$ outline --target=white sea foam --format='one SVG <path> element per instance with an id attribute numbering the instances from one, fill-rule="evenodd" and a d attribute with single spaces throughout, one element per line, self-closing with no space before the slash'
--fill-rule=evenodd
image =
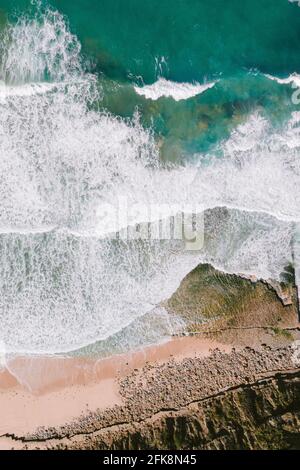
<path id="1" fill-rule="evenodd" d="M 130 122 L 90 108 L 90 103 L 95 104 L 99 96 L 95 77 L 84 74 L 80 66 L 79 45 L 76 38 L 70 34 L 63 19 L 58 13 L 49 12 L 32 20 L 22 18 L 15 27 L 10 27 L 1 43 L 7 45 L 1 59 L 1 77 L 9 87 L 40 88 L 47 77 L 47 92 L 11 93 L 0 104 L 0 194 L 1 200 L 0 223 L 0 316 L 2 337 L 8 351 L 53 353 L 72 350 L 110 337 L 153 309 L 172 294 L 186 274 L 200 262 L 209 262 L 230 272 L 254 273 L 259 277 L 278 277 L 285 264 L 291 261 L 291 243 L 294 223 L 299 220 L 300 201 L 299 186 L 299 117 L 296 113 L 280 132 L 273 131 L 269 123 L 256 112 L 234 131 L 228 140 L 219 146 L 224 158 L 211 157 L 210 164 L 203 162 L 199 154 L 199 164 L 164 169 L 160 166 L 158 151 L 153 135 L 141 127 L 138 116 Z M 115 205 L 120 197 L 126 197 L 128 204 L 166 204 L 184 209 L 189 204 L 205 212 L 205 247 L 200 253 L 186 252 L 182 240 L 112 240 L 98 215 L 100 205 L 107 203 Z M 144 219 L 135 218 L 134 222 L 148 222 Z M 24 53 L 28 60 L 21 60 Z"/>
<path id="2" fill-rule="evenodd" d="M 286 85 L 294 85 L 295 88 L 300 88 L 300 75 L 296 73 L 294 73 L 289 76 L 290 77 L 284 78 L 280 78 L 267 74 L 264 75 L 269 79 L 273 81 L 275 81 L 279 84 Z"/>
<path id="3" fill-rule="evenodd" d="M 203 93 L 207 90 L 213 88 L 217 82 L 205 83 L 207 84 L 193 83 L 180 83 L 167 80 L 161 77 L 156 82 L 151 85 L 146 85 L 142 87 L 135 86 L 134 88 L 137 93 L 147 98 L 147 99 L 156 100 L 162 97 L 172 97 L 175 101 L 186 100 L 193 97 Z"/>
<path id="4" fill-rule="evenodd" d="M 43 15 L 38 13 L 36 17 L 32 20 L 25 16 L 20 18 L 16 25 L 7 26 L 5 33 L 1 38 L 0 48 L 1 58 L 0 77 L 4 80 L 6 84 L 16 85 L 40 82 L 44 80 L 46 75 L 49 80 L 54 81 L 61 81 L 72 76 L 81 74 L 80 53 L 81 47 L 76 37 L 70 33 L 64 17 L 55 11 L 48 9 Z"/>
<path id="5" fill-rule="evenodd" d="M 62 91 L 68 86 L 73 85 L 72 83 L 68 82 L 48 83 L 44 82 L 38 83 L 31 83 L 20 85 L 6 85 L 3 81 L 0 85 L 0 101 L 4 101 L 9 98 L 14 97 L 28 97 L 36 95 L 49 93 L 55 91 L 59 89 Z"/>
<path id="6" fill-rule="evenodd" d="M 42 94 L 49 93 L 55 90 L 59 87 L 63 86 L 62 84 L 48 83 L 35 83 L 27 84 L 16 86 L 9 86 L 3 83 L 0 83 L 0 102 L 4 102 L 8 99 L 12 97 L 29 97 L 38 94 Z"/>

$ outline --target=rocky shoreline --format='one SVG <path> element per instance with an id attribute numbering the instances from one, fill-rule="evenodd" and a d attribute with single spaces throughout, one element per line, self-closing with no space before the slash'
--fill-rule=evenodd
<path id="1" fill-rule="evenodd" d="M 300 363 L 295 360 L 295 349 L 291 346 L 275 349 L 265 346 L 256 350 L 251 348 L 225 353 L 216 350 L 207 358 L 188 358 L 180 362 L 172 360 L 160 365 L 149 364 L 126 377 L 119 380 L 120 393 L 124 401 L 124 405 L 118 405 L 110 409 L 89 414 L 61 428 L 39 429 L 36 433 L 28 435 L 7 435 L 0 437 L 14 448 L 41 449 L 232 449 L 298 448 L 300 444 Z"/>

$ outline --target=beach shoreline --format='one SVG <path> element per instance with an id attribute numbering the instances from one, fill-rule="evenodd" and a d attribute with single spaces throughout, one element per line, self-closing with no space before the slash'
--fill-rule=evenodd
<path id="1" fill-rule="evenodd" d="M 163 343 L 146 347 L 136 351 L 103 359 L 91 358 L 73 358 L 61 356 L 46 357 L 38 356 L 18 357 L 12 360 L 0 374 L 0 402 L 1 414 L 0 435 L 16 433 L 33 433 L 40 427 L 62 426 L 87 413 L 106 409 L 123 403 L 118 390 L 118 381 L 136 370 L 141 369 L 147 364 L 158 366 L 172 360 L 180 362 L 188 357 L 208 357 L 216 349 L 225 352 L 229 352 L 231 347 L 210 339 L 188 336 L 186 337 L 174 337 Z"/>
<path id="2" fill-rule="evenodd" d="M 128 356 L 110 358 L 102 369 L 103 375 L 94 367 L 92 375 L 90 359 L 81 360 L 80 366 L 75 358 L 63 371 L 73 371 L 72 384 L 56 385 L 56 389 L 48 385 L 43 391 L 28 392 L 22 385 L 2 387 L 0 394 L 1 417 L 0 450 L 37 449 L 96 449 L 100 450 L 169 448 L 190 449 L 268 448 L 268 433 L 275 427 L 282 436 L 281 447 L 286 447 L 292 438 L 298 435 L 300 415 L 299 403 L 300 383 L 300 365 L 294 361 L 294 346 L 298 341 L 282 346 L 259 345 L 255 348 L 225 346 L 214 341 L 195 336 L 172 339 L 168 344 L 154 346 L 143 352 L 133 353 L 130 361 Z M 220 426 L 226 429 L 225 437 L 219 438 Z M 84 364 L 85 374 L 77 373 Z"/>
<path id="3" fill-rule="evenodd" d="M 300 347 L 300 331 L 297 313 L 296 291 L 293 283 L 279 286 L 282 292 L 272 285 L 218 272 L 206 264 L 197 268 L 185 278 L 176 292 L 166 304 L 169 314 L 179 314 L 187 324 L 184 331 L 157 344 L 104 358 L 95 354 L 77 356 L 57 355 L 42 356 L 36 355 L 6 356 L 6 367 L 0 370 L 0 449 L 103 449 L 176 448 L 197 448 L 268 448 L 268 441 L 260 436 L 272 433 L 273 417 L 281 433 L 286 419 L 293 422 L 292 430 L 298 429 L 300 421 L 299 398 L 300 370 L 294 359 L 294 346 Z M 244 428 L 239 435 L 235 434 L 246 414 L 252 423 L 249 429 L 252 441 L 243 438 Z M 285 448 L 290 445 L 290 433 L 285 431 L 277 448 Z M 224 426 L 228 435 L 225 441 L 218 441 L 218 426 Z M 267 402 L 270 409 L 266 417 L 262 402 Z M 260 427 L 262 418 L 267 424 L 267 430 Z M 180 430 L 182 418 L 187 430 Z M 220 416 L 217 406 L 218 402 L 223 411 Z M 252 407 L 259 408 L 259 413 L 253 413 Z M 205 311 L 209 321 L 203 321 Z"/>

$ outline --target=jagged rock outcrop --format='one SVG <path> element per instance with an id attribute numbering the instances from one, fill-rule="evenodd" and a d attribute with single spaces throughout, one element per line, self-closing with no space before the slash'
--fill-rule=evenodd
<path id="1" fill-rule="evenodd" d="M 73 442 L 69 448 L 102 449 L 227 449 L 300 449 L 300 370 L 299 372 L 278 374 L 272 377 L 263 379 L 253 384 L 248 384 L 192 404 L 178 411 L 168 410 L 162 411 L 145 422 L 120 426 L 88 436 L 84 437 L 78 442 Z"/>

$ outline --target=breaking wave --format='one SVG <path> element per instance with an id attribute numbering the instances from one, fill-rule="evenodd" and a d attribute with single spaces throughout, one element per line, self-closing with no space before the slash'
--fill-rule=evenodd
<path id="1" fill-rule="evenodd" d="M 143 96 L 148 99 L 156 100 L 162 97 L 170 97 L 177 101 L 185 100 L 193 97 L 203 93 L 207 90 L 213 88 L 217 82 L 213 82 L 205 84 L 196 83 L 192 84 L 188 83 L 179 83 L 167 80 L 161 77 L 154 84 L 150 85 L 146 85 L 142 87 L 134 87 L 136 93 Z"/>
<path id="2" fill-rule="evenodd" d="M 294 85 L 295 88 L 299 88 L 300 86 L 300 75 L 296 73 L 294 73 L 289 76 L 290 77 L 284 78 L 279 78 L 268 74 L 264 75 L 267 76 L 265 77 L 273 81 L 275 81 L 279 84 L 286 85 Z"/>

